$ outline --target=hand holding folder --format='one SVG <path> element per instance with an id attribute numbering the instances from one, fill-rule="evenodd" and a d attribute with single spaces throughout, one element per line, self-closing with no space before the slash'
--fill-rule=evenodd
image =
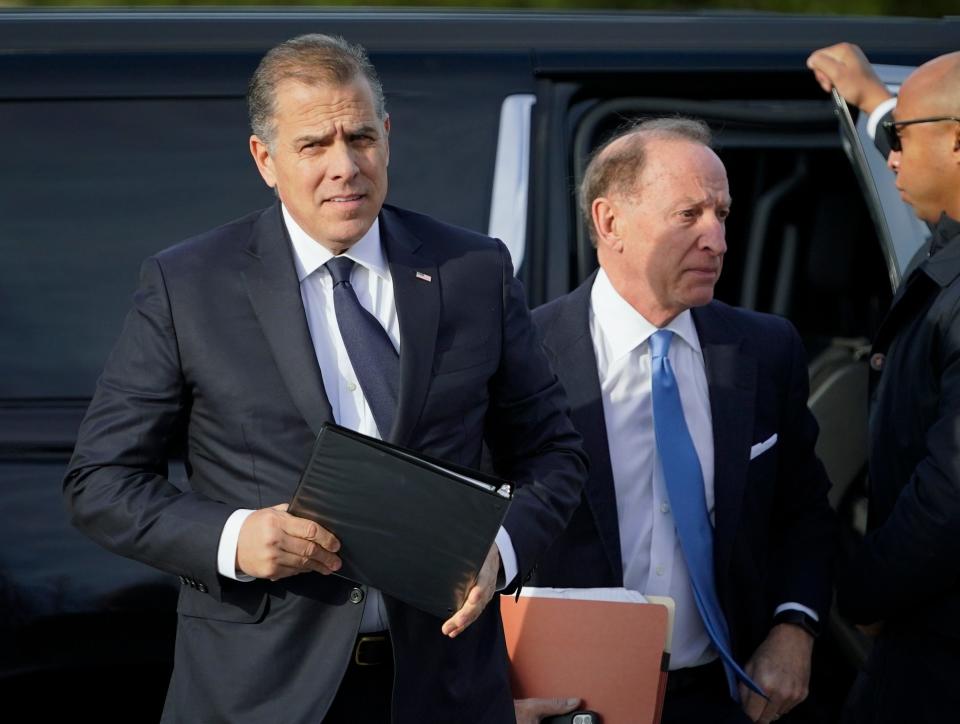
<path id="1" fill-rule="evenodd" d="M 382 592 L 445 620 L 460 610 L 486 558 L 510 502 L 513 486 L 497 478 L 433 459 L 329 423 L 322 428 L 289 509 L 290 514 L 314 521 L 334 534 L 340 542 L 341 567 L 335 574 L 377 588 Z"/>
<path id="2" fill-rule="evenodd" d="M 625 589 L 547 589 L 526 587 L 517 601 L 511 597 L 501 596 L 501 612 L 511 667 L 512 692 L 515 698 L 580 697 L 582 708 L 598 711 L 604 724 L 656 724 L 660 720 L 668 666 L 674 600 L 663 597 L 645 597 Z"/>

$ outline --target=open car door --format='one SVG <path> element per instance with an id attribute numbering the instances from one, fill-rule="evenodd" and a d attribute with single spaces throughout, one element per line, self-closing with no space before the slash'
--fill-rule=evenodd
<path id="1" fill-rule="evenodd" d="M 844 148 L 859 182 L 877 230 L 878 238 L 887 264 L 892 290 L 896 290 L 917 262 L 918 256 L 929 240 L 929 228 L 916 217 L 911 208 L 900 197 L 894 183 L 894 175 L 877 149 L 867 131 L 867 118 L 862 113 L 855 124 L 847 104 L 835 89 L 832 93 Z M 899 81 L 913 69 L 900 66 L 878 66 L 877 70 L 890 89 L 894 91 L 899 87 Z"/>
<path id="2" fill-rule="evenodd" d="M 867 429 L 868 385 L 869 368 L 864 349 L 849 353 L 839 349 L 829 361 L 829 369 L 811 369 L 810 407 L 822 428 L 816 449 L 834 484 L 830 494 L 831 502 L 840 515 L 843 552 L 847 552 L 866 532 L 867 491 L 866 474 L 868 434 Z M 900 197 L 895 187 L 894 176 L 868 133 L 866 115 L 859 112 L 856 122 L 846 102 L 834 88 L 832 92 L 843 148 L 851 164 L 875 227 L 893 293 L 925 255 L 930 231 Z M 847 660 L 862 667 L 872 642 L 833 610 L 827 623 L 831 635 Z M 912 68 L 880 65 L 877 70 L 893 93 Z"/>

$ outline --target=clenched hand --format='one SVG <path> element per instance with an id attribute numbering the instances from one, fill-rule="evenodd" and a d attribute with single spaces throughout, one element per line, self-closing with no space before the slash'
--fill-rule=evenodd
<path id="1" fill-rule="evenodd" d="M 282 504 L 254 511 L 244 522 L 239 533 L 236 565 L 238 570 L 255 577 L 276 580 L 309 571 L 313 571 L 326 575 L 336 571 L 341 567 L 341 560 L 336 554 L 340 547 L 340 542 L 332 533 L 316 523 L 287 513 L 288 504 Z"/>

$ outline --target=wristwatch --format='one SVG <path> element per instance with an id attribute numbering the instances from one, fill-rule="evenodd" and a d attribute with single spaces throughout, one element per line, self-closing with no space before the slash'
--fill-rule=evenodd
<path id="1" fill-rule="evenodd" d="M 785 609 L 775 615 L 773 619 L 773 624 L 789 623 L 798 626 L 815 638 L 819 636 L 821 632 L 821 627 L 820 622 L 804 612 L 796 609 Z"/>

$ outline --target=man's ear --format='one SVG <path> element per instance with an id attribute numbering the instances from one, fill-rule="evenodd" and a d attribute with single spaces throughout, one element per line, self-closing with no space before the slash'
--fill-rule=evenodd
<path id="1" fill-rule="evenodd" d="M 384 140 L 386 151 L 386 165 L 389 166 L 389 135 L 391 128 L 391 120 L 389 114 L 387 114 L 383 122 L 384 132 Z"/>
<path id="2" fill-rule="evenodd" d="M 251 135 L 249 142 L 250 150 L 259 171 L 265 183 L 272 188 L 276 188 L 276 176 L 274 171 L 273 162 L 269 146 L 256 135 Z"/>
<path id="3" fill-rule="evenodd" d="M 591 204 L 591 214 L 598 247 L 619 253 L 622 249 L 622 242 L 617 233 L 617 220 L 619 211 L 615 202 L 607 197 L 597 197 Z"/>

